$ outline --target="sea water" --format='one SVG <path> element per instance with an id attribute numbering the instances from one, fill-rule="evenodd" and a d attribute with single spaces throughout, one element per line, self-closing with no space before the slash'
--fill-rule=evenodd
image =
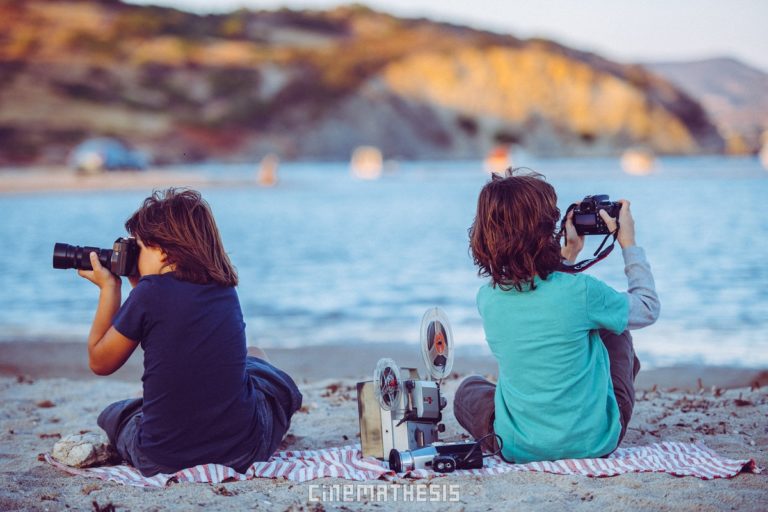
<path id="1" fill-rule="evenodd" d="M 468 230 L 474 216 L 478 192 L 488 178 L 480 162 L 391 162 L 377 181 L 353 179 L 344 163 L 285 163 L 280 166 L 278 186 L 270 188 L 225 184 L 229 181 L 256 176 L 257 165 L 204 164 L 182 170 L 210 175 L 224 184 L 201 190 L 213 209 L 226 248 L 241 277 L 238 292 L 247 325 L 248 343 L 268 347 L 299 347 L 307 345 L 418 342 L 421 317 L 428 307 L 441 306 L 450 318 L 457 344 L 485 351 L 482 324 L 475 305 L 475 293 L 485 279 L 478 277 L 468 249 Z M 633 332 L 636 349 L 646 366 L 693 363 L 768 366 L 768 174 L 755 158 L 661 158 L 653 175 L 640 177 L 623 174 L 616 159 L 575 159 L 531 160 L 522 163 L 545 174 L 558 192 L 561 211 L 586 195 L 603 193 L 630 200 L 639 244 L 646 249 L 662 305 L 661 317 L 655 325 Z M 85 340 L 99 295 L 96 288 L 73 271 L 53 270 L 51 260 L 54 242 L 107 247 L 124 232 L 123 223 L 152 190 L 55 192 L 0 196 L 0 340 Z M 627 289 L 619 247 L 608 258 L 587 271 L 621 291 Z M 590 256 L 602 237 L 591 236 L 581 256 Z M 124 279 L 123 298 L 131 286 Z"/>

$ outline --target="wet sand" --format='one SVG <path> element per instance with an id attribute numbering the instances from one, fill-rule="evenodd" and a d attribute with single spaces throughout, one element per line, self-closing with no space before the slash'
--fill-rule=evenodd
<path id="1" fill-rule="evenodd" d="M 338 345 L 310 346 L 299 349 L 271 348 L 266 349 L 271 362 L 296 377 L 296 381 L 310 382 L 325 379 L 370 379 L 377 361 L 383 357 L 393 358 L 399 366 L 416 368 L 423 372 L 423 364 L 417 345 L 399 344 Z M 83 342 L 18 341 L 14 342 L 0 342 L 0 376 L 22 376 L 34 379 L 49 378 L 63 378 L 79 380 L 104 379 L 91 374 L 87 364 L 87 348 Z M 708 366 L 679 366 L 641 370 L 636 381 L 636 389 L 660 388 L 682 390 L 697 390 L 701 387 L 731 389 L 749 386 L 756 382 L 768 386 L 768 371 L 748 368 Z M 484 353 L 481 347 L 459 347 L 456 352 L 453 371 L 462 375 L 477 374 L 491 377 L 498 372 L 493 356 Z M 108 379 L 139 383 L 142 373 L 142 352 L 138 349 L 123 367 Z"/>

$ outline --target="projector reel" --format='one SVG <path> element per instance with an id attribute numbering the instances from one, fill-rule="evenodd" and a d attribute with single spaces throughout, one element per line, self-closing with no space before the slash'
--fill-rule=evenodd
<path id="1" fill-rule="evenodd" d="M 403 387 L 400 370 L 396 363 L 391 358 L 382 358 L 378 362 L 375 368 L 373 377 L 374 391 L 379 404 L 382 409 L 388 411 L 397 407 L 403 392 Z"/>
<path id="2" fill-rule="evenodd" d="M 451 327 L 446 314 L 442 309 L 435 307 L 427 310 L 423 317 L 421 327 L 421 351 L 429 375 L 436 380 L 441 380 L 449 375 L 452 369 L 454 356 L 453 351 L 453 336 Z"/>

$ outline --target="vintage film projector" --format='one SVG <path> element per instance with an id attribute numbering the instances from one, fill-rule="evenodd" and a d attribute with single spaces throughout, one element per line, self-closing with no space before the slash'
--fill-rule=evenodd
<path id="1" fill-rule="evenodd" d="M 445 430 L 441 412 L 448 402 L 440 391 L 440 381 L 450 374 L 453 364 L 453 335 L 446 314 L 438 307 L 428 309 L 422 319 L 420 346 L 427 373 L 426 378 L 421 378 L 416 368 L 399 368 L 391 358 L 383 358 L 379 360 L 374 371 L 373 380 L 357 383 L 357 394 L 362 454 L 382 459 L 388 459 L 391 450 L 408 451 L 428 446 L 439 441 L 439 434 Z"/>

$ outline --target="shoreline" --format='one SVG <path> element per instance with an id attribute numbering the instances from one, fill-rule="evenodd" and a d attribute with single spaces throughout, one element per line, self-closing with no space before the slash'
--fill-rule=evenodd
<path id="1" fill-rule="evenodd" d="M 97 174 L 79 174 L 69 169 L 59 167 L 47 169 L 33 169 L 26 171 L 0 171 L 0 196 L 35 193 L 139 190 L 176 186 L 185 186 L 197 188 L 230 187 L 260 187 L 255 170 L 252 179 L 223 179 L 196 172 L 156 168 L 139 171 L 107 171 Z"/>
<path id="2" fill-rule="evenodd" d="M 347 379 L 370 380 L 377 361 L 383 357 L 392 358 L 399 366 L 416 368 L 423 373 L 424 367 L 418 346 L 414 344 L 396 343 L 395 344 L 339 345 L 310 346 L 302 348 L 264 348 L 270 361 L 293 377 L 297 383 L 331 379 Z M 0 376 L 24 379 L 46 379 L 61 378 L 75 380 L 105 380 L 95 375 L 88 368 L 86 344 L 82 342 L 14 341 L 0 343 Z M 635 382 L 637 390 L 663 389 L 696 391 L 705 388 L 734 389 L 768 385 L 768 368 L 748 368 L 725 366 L 678 365 L 641 370 Z M 494 377 L 497 373 L 496 362 L 490 354 L 478 354 L 477 347 L 460 347 L 455 350 L 453 373 L 460 375 L 477 374 Z M 138 348 L 122 368 L 109 377 L 110 380 L 125 382 L 140 382 L 143 369 L 142 351 Z"/>

